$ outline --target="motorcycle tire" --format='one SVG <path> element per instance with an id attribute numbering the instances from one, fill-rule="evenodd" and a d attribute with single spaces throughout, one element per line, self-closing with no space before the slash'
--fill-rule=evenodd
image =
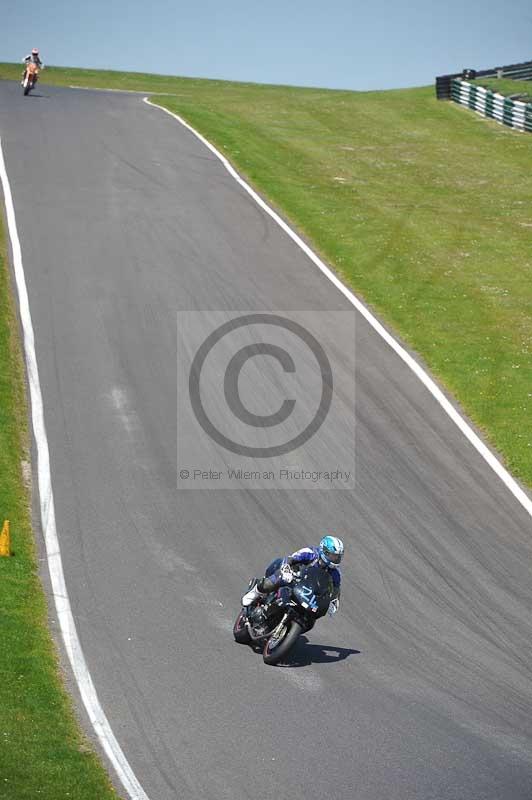
<path id="1" fill-rule="evenodd" d="M 243 608 L 237 618 L 233 627 L 233 633 L 235 641 L 240 644 L 251 644 L 251 638 L 247 627 L 245 623 L 245 612 Z"/>
<path id="2" fill-rule="evenodd" d="M 266 665 L 275 665 L 281 661 L 289 652 L 296 642 L 303 630 L 302 626 L 296 622 L 292 622 L 284 637 L 276 644 L 274 640 L 270 637 L 265 644 L 263 654 L 263 660 Z"/>

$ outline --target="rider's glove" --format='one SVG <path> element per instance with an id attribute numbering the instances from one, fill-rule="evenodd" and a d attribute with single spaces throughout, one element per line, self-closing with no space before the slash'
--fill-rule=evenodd
<path id="1" fill-rule="evenodd" d="M 339 600 L 336 598 L 331 601 L 329 605 L 328 612 L 329 616 L 333 617 L 337 612 L 339 607 Z"/>
<path id="2" fill-rule="evenodd" d="M 291 583 L 294 578 L 294 574 L 291 568 L 288 564 L 284 564 L 281 568 L 281 577 L 285 583 Z"/>

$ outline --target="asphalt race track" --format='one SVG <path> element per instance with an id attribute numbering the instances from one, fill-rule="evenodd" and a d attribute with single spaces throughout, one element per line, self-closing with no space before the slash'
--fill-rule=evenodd
<path id="1" fill-rule="evenodd" d="M 320 340 L 332 358 L 338 392 L 349 399 L 349 303 L 228 174 L 219 160 L 173 118 L 142 102 L 142 96 L 40 87 L 27 99 L 15 82 L 0 82 L 0 132 L 14 199 L 36 341 L 60 540 L 69 594 L 82 645 L 102 704 L 118 740 L 150 800 L 280 798 L 383 800 L 529 800 L 532 795 L 532 545 L 530 517 L 457 429 L 424 387 L 360 315 L 356 316 L 356 482 L 350 490 L 250 490 L 243 481 L 231 489 L 188 488 L 178 480 L 176 442 L 199 447 L 217 463 L 224 457 L 192 421 L 180 432 L 178 417 L 178 312 L 193 311 L 225 312 L 315 312 Z M 341 614 L 319 621 L 285 667 L 265 667 L 259 654 L 233 642 L 231 630 L 248 577 L 261 572 L 272 557 L 314 542 L 329 529 L 346 539 Z M 330 455 L 348 450 L 341 396 L 323 426 Z M 252 384 L 246 405 L 269 408 Z"/>

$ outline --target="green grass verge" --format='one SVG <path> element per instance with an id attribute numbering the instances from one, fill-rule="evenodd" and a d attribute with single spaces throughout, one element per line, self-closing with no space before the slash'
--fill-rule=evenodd
<path id="1" fill-rule="evenodd" d="M 47 614 L 45 596 L 38 576 L 29 509 L 29 493 L 23 482 L 22 461 L 28 459 L 27 411 L 20 344 L 7 264 L 4 233 L 0 214 L 0 527 L 6 517 L 11 524 L 13 558 L 0 558 L 0 799 L 5 800 L 110 800 L 117 797 L 103 768 L 77 726 L 69 699 L 61 682 L 56 654 L 47 626 Z"/>
<path id="2" fill-rule="evenodd" d="M 44 72 L 43 82 L 140 90 L 149 93 L 168 92 L 175 96 L 154 98 L 187 119 L 223 151 L 244 175 L 300 229 L 334 268 L 420 355 L 498 450 L 514 474 L 532 487 L 532 185 L 529 178 L 532 137 L 506 128 L 447 102 L 436 101 L 433 87 L 377 92 L 353 92 L 261 85 L 112 72 L 51 68 Z M 17 77 L 20 66 L 0 64 L 0 78 Z"/>
<path id="3" fill-rule="evenodd" d="M 488 88 L 503 95 L 508 95 L 521 94 L 525 95 L 532 100 L 532 81 L 518 81 L 507 78 L 480 78 L 470 82 L 474 84 Z M 526 98 L 524 101 L 529 102 Z"/>

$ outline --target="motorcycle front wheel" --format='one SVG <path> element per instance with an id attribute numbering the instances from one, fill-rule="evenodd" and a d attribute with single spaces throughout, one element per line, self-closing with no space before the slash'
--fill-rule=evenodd
<path id="1" fill-rule="evenodd" d="M 266 665 L 275 665 L 283 659 L 294 645 L 303 630 L 302 626 L 298 622 L 293 622 L 279 638 L 272 636 L 266 641 L 263 653 L 263 660 Z"/>
<path id="2" fill-rule="evenodd" d="M 233 629 L 233 633 L 235 641 L 240 644 L 248 644 L 252 641 L 245 621 L 246 617 L 246 613 L 243 608 L 240 613 L 235 622 Z"/>

